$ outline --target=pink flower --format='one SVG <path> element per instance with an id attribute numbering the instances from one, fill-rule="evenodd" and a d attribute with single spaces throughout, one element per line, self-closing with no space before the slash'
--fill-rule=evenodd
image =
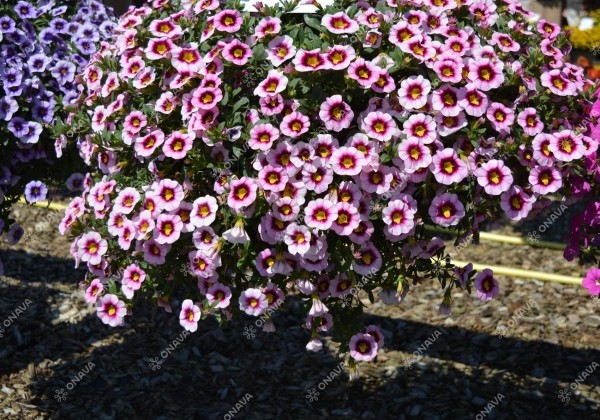
<path id="1" fill-rule="evenodd" d="M 214 15 L 214 28 L 218 31 L 230 33 L 234 33 L 238 31 L 243 23 L 243 19 L 241 14 L 238 10 L 226 9 Z"/>
<path id="2" fill-rule="evenodd" d="M 548 148 L 557 160 L 564 162 L 569 162 L 575 160 L 581 159 L 584 155 L 586 151 L 580 136 L 570 130 L 564 130 L 559 132 L 555 133 L 548 146 Z"/>
<path id="3" fill-rule="evenodd" d="M 544 130 L 544 125 L 538 116 L 535 108 L 528 107 L 524 109 L 518 114 L 517 118 L 517 122 L 520 127 L 523 128 L 524 133 L 529 136 L 534 136 L 540 133 Z"/>
<path id="4" fill-rule="evenodd" d="M 322 17 L 321 24 L 330 32 L 334 34 L 349 34 L 357 32 L 359 28 L 359 26 L 357 22 L 353 20 L 347 15 L 343 12 L 339 12 L 332 15 L 331 14 L 327 14 Z"/>
<path id="5" fill-rule="evenodd" d="M 288 252 L 293 255 L 298 254 L 302 255 L 306 254 L 309 250 L 311 245 L 311 234 L 309 228 L 306 226 L 298 225 L 295 223 L 290 223 L 287 227 L 285 231 L 284 241 L 288 248 Z"/>
<path id="6" fill-rule="evenodd" d="M 485 269 L 476 276 L 473 284 L 476 289 L 478 298 L 483 301 L 487 301 L 492 300 L 495 296 L 499 294 L 499 285 L 493 276 L 493 271 L 489 269 Z"/>
<path id="7" fill-rule="evenodd" d="M 432 201 L 429 210 L 429 214 L 433 222 L 441 226 L 446 227 L 457 225 L 461 219 L 465 216 L 465 210 L 463 204 L 458 200 L 458 196 L 455 194 L 444 193 L 435 197 Z"/>
<path id="8" fill-rule="evenodd" d="M 220 309 L 227 308 L 230 304 L 230 300 L 232 296 L 231 288 L 220 283 L 216 283 L 207 290 L 206 296 L 208 301 L 211 306 L 216 303 L 215 307 Z"/>
<path id="9" fill-rule="evenodd" d="M 468 170 L 466 165 L 458 156 L 455 150 L 448 148 L 437 152 L 433 157 L 431 165 L 430 164 L 431 171 L 438 182 L 445 185 L 450 185 L 461 181 L 468 176 Z"/>
<path id="10" fill-rule="evenodd" d="M 152 265 L 161 265 L 165 263 L 167 253 L 170 251 L 171 245 L 169 244 L 160 244 L 154 240 L 151 239 L 144 242 L 142 246 L 144 260 Z"/>
<path id="11" fill-rule="evenodd" d="M 153 38 L 148 41 L 148 47 L 144 50 L 146 57 L 150 60 L 157 60 L 165 58 L 169 58 L 170 53 L 175 49 L 175 45 L 170 39 L 166 37 L 160 38 Z"/>
<path id="12" fill-rule="evenodd" d="M 454 117 L 460 113 L 461 109 L 459 102 L 462 98 L 464 94 L 464 90 L 455 88 L 449 84 L 444 84 L 434 91 L 432 97 L 432 108 L 437 111 L 438 111 L 444 116 Z"/>
<path id="13" fill-rule="evenodd" d="M 182 159 L 186 157 L 188 151 L 192 149 L 193 145 L 193 140 L 189 133 L 184 133 L 180 131 L 176 131 L 171 134 L 165 141 L 163 145 L 162 150 L 165 156 L 174 159 L 178 160 Z"/>
<path id="14" fill-rule="evenodd" d="M 468 78 L 474 88 L 483 91 L 487 91 L 498 88 L 504 83 L 503 66 L 503 62 L 499 60 L 494 62 L 489 59 L 485 58 L 478 60 L 471 60 L 469 64 L 469 69 Z"/>
<path id="15" fill-rule="evenodd" d="M 494 129 L 500 133 L 504 133 L 509 132 L 513 123 L 515 118 L 513 110 L 509 108 L 498 102 L 492 102 L 486 111 L 486 116 L 491 123 Z"/>
<path id="16" fill-rule="evenodd" d="M 499 195 L 508 190 L 513 182 L 513 177 L 511 171 L 502 160 L 496 160 L 492 159 L 484 163 L 479 167 L 474 170 L 474 174 L 477 178 L 478 183 L 484 188 L 485 192 L 491 195 Z"/>
<path id="17" fill-rule="evenodd" d="M 366 161 L 363 154 L 353 147 L 341 147 L 334 151 L 331 158 L 332 167 L 335 173 L 339 175 L 357 175 L 361 172 L 364 165 L 366 165 Z"/>
<path id="18" fill-rule="evenodd" d="M 540 78 L 541 84 L 548 89 L 553 93 L 560 96 L 571 96 L 576 94 L 577 90 L 577 86 L 569 80 L 560 69 L 555 69 L 543 73 Z"/>
<path id="19" fill-rule="evenodd" d="M 102 292 L 103 292 L 104 288 L 100 280 L 98 279 L 94 279 L 86 290 L 85 293 L 85 301 L 88 303 L 95 303 Z"/>
<path id="20" fill-rule="evenodd" d="M 336 206 L 333 202 L 319 198 L 308 203 L 304 210 L 305 214 L 304 222 L 310 227 L 321 230 L 328 230 L 331 226 L 334 220 L 336 220 L 338 215 Z"/>
<path id="21" fill-rule="evenodd" d="M 537 166 L 532 168 L 528 179 L 532 190 L 535 193 L 543 195 L 553 193 L 559 190 L 562 186 L 562 178 L 559 172 L 556 168 L 549 166 Z"/>
<path id="22" fill-rule="evenodd" d="M 197 198 L 192 204 L 192 210 L 190 214 L 190 223 L 194 226 L 199 227 L 208 226 L 214 222 L 218 208 L 217 202 L 215 198 L 209 195 Z"/>
<path id="23" fill-rule="evenodd" d="M 150 33 L 154 36 L 159 37 L 163 37 L 174 38 L 182 34 L 182 29 L 177 25 L 169 18 L 161 20 L 155 20 L 151 22 L 148 28 Z"/>
<path id="24" fill-rule="evenodd" d="M 310 124 L 308 117 L 300 113 L 301 112 L 294 111 L 282 119 L 280 126 L 281 133 L 289 137 L 293 138 L 298 137 L 308 131 Z"/>
<path id="25" fill-rule="evenodd" d="M 113 327 L 118 326 L 123 324 L 125 315 L 128 313 L 124 302 L 118 299 L 117 295 L 111 294 L 107 294 L 100 299 L 97 306 L 97 315 L 99 316 L 103 323 Z"/>
<path id="26" fill-rule="evenodd" d="M 143 137 L 138 137 L 135 141 L 134 149 L 137 155 L 141 157 L 147 157 L 151 156 L 154 152 L 164 141 L 165 136 L 163 132 L 159 130 L 155 130 Z"/>
<path id="27" fill-rule="evenodd" d="M 230 190 L 227 202 L 231 208 L 237 211 L 241 210 L 241 208 L 250 206 L 256 199 L 258 186 L 252 178 L 243 177 L 238 180 L 233 180 L 230 185 Z"/>
<path id="28" fill-rule="evenodd" d="M 284 190 L 289 178 L 287 174 L 284 170 L 284 168 L 271 166 L 272 165 L 266 165 L 259 171 L 258 176 L 259 185 L 263 190 L 276 192 L 280 192 Z"/>
<path id="29" fill-rule="evenodd" d="M 270 70 L 268 73 L 266 78 L 256 87 L 254 91 L 254 95 L 261 97 L 273 96 L 285 90 L 288 82 L 288 78 L 277 70 Z"/>
<path id="30" fill-rule="evenodd" d="M 180 325 L 186 330 L 191 332 L 195 332 L 198 327 L 198 322 L 201 317 L 201 311 L 199 307 L 195 305 L 191 299 L 187 299 L 182 302 L 182 307 L 179 318 L 180 320 Z"/>
<path id="31" fill-rule="evenodd" d="M 325 99 L 325 100 L 320 107 L 319 117 L 324 122 L 326 129 L 338 132 L 349 127 L 352 122 L 354 117 L 354 113 L 348 104 L 344 102 L 341 95 L 335 95 Z"/>
<path id="32" fill-rule="evenodd" d="M 376 66 L 370 62 L 366 61 L 362 58 L 358 58 L 352 62 L 348 68 L 348 74 L 350 78 L 357 81 L 361 86 L 365 87 L 369 87 L 378 80 L 380 68 Z"/>
<path id="33" fill-rule="evenodd" d="M 77 242 L 78 256 L 81 261 L 95 265 L 100 263 L 103 255 L 108 251 L 108 242 L 102 238 L 98 232 L 88 232 L 80 237 Z"/>
<path id="34" fill-rule="evenodd" d="M 238 40 L 233 40 L 224 47 L 222 51 L 223 58 L 235 64 L 240 66 L 246 64 L 252 56 L 252 50 L 245 44 Z"/>
<path id="35" fill-rule="evenodd" d="M 239 300 L 239 304 L 240 310 L 244 311 L 248 315 L 258 316 L 262 314 L 268 305 L 267 297 L 264 295 L 260 289 L 253 288 L 249 288 L 241 293 Z"/>
<path id="36" fill-rule="evenodd" d="M 155 188 L 156 195 L 154 196 L 158 208 L 167 211 L 171 211 L 177 209 L 184 197 L 184 192 L 182 186 L 176 181 L 169 179 L 162 179 Z"/>
<path id="37" fill-rule="evenodd" d="M 412 114 L 403 124 L 403 133 L 406 134 L 408 140 L 416 140 L 424 144 L 430 144 L 439 138 L 438 137 L 436 131 L 436 123 L 432 117 L 425 114 L 420 113 L 418 114 Z"/>
<path id="38" fill-rule="evenodd" d="M 378 347 L 377 343 L 374 337 L 369 334 L 359 333 L 352 336 L 349 344 L 350 350 L 350 355 L 354 360 L 361 361 L 370 361 L 374 359 L 377 355 Z"/>
<path id="39" fill-rule="evenodd" d="M 404 164 L 405 170 L 413 172 L 423 168 L 427 168 L 432 162 L 431 150 L 423 144 L 420 140 L 413 139 L 411 140 L 403 140 L 398 147 L 398 155 Z"/>
<path id="40" fill-rule="evenodd" d="M 171 63 L 176 70 L 181 73 L 197 73 L 201 71 L 203 66 L 202 59 L 201 55 L 196 48 L 187 48 L 175 47 L 172 52 Z"/>
<path id="41" fill-rule="evenodd" d="M 296 52 L 296 48 L 293 44 L 292 38 L 287 35 L 282 36 L 278 36 L 271 40 L 268 45 L 266 50 L 267 58 L 272 64 L 273 66 L 277 67 L 281 65 L 282 63 L 295 56 Z"/>
<path id="42" fill-rule="evenodd" d="M 394 200 L 389 202 L 382 212 L 382 219 L 386 226 L 387 230 L 393 235 L 397 235 L 397 236 L 408 233 L 412 230 L 415 225 L 414 220 L 414 216 L 416 212 L 416 209 L 410 208 L 404 201 L 398 200 Z"/>
<path id="43" fill-rule="evenodd" d="M 260 20 L 255 29 L 254 35 L 259 39 L 263 38 L 269 35 L 273 35 L 279 33 L 281 30 L 281 19 L 268 16 Z"/>
<path id="44" fill-rule="evenodd" d="M 586 276 L 582 281 L 582 286 L 588 289 L 589 293 L 592 295 L 600 295 L 600 269 L 596 268 L 592 268 L 587 272 Z"/>
<path id="45" fill-rule="evenodd" d="M 332 70 L 341 70 L 347 68 L 356 56 L 355 51 L 351 46 L 339 45 L 335 45 L 325 53 L 325 58 L 328 64 L 328 68 Z"/>
<path id="46" fill-rule="evenodd" d="M 365 133 L 369 137 L 383 142 L 387 142 L 391 140 L 393 135 L 397 133 L 398 129 L 395 122 L 390 114 L 377 111 L 368 113 L 362 121 L 361 128 Z"/>
<path id="47" fill-rule="evenodd" d="M 272 146 L 274 141 L 279 138 L 279 130 L 271 124 L 258 124 L 254 125 L 250 131 L 250 138 L 248 142 L 249 147 L 255 150 L 268 151 Z"/>
<path id="48" fill-rule="evenodd" d="M 419 109 L 426 105 L 428 95 L 431 90 L 431 83 L 420 75 L 418 76 L 411 76 L 401 82 L 400 87 L 398 91 L 398 95 L 400 102 L 405 109 Z"/>
<path id="49" fill-rule="evenodd" d="M 532 209 L 533 204 L 536 200 L 534 196 L 531 196 L 525 193 L 521 187 L 513 185 L 505 192 L 501 196 L 500 206 L 506 214 L 508 218 L 514 221 L 518 221 L 528 216 Z"/>
<path id="50" fill-rule="evenodd" d="M 328 64 L 319 48 L 309 51 L 301 49 L 297 51 L 293 61 L 294 69 L 300 72 L 308 72 L 322 70 L 328 68 Z"/>
<path id="51" fill-rule="evenodd" d="M 176 242 L 179 238 L 184 225 L 179 216 L 171 214 L 160 214 L 156 221 L 156 226 L 153 232 L 153 239 L 159 244 L 171 244 Z"/>

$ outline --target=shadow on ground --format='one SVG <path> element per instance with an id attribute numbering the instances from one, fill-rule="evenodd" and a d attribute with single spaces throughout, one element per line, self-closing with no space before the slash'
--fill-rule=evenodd
<path id="1" fill-rule="evenodd" d="M 279 330 L 274 334 L 263 333 L 252 318 L 236 321 L 219 331 L 213 321 L 203 322 L 195 334 L 184 338 L 176 316 L 139 309 L 122 328 L 109 328 L 102 324 L 69 289 L 73 290 L 81 272 L 72 271 L 72 261 L 32 256 L 15 250 L 3 254 L 8 281 L 0 282 L 0 307 L 4 319 L 27 298 L 34 302 L 4 332 L 0 349 L 0 372 L 3 387 L 24 384 L 28 398 L 18 400 L 31 410 L 53 418 L 185 418 L 306 419 L 339 418 L 348 419 L 461 418 L 599 418 L 597 387 L 600 381 L 596 372 L 585 378 L 586 394 L 577 395 L 571 389 L 568 401 L 560 401 L 559 392 L 580 377 L 591 362 L 600 361 L 600 351 L 593 349 L 577 349 L 541 341 L 526 341 L 483 334 L 458 327 L 442 327 L 408 320 L 366 316 L 366 322 L 381 326 L 386 335 L 386 351 L 379 356 L 377 363 L 361 364 L 361 378 L 350 383 L 347 372 L 340 372 L 339 362 L 331 352 L 307 353 L 304 348 L 310 333 L 299 326 L 302 322 L 302 302 L 294 298 L 274 320 Z M 423 353 L 423 357 L 402 366 L 402 359 L 410 359 L 426 339 L 436 335 L 437 339 Z M 69 320 L 61 321 L 62 312 L 73 307 L 82 309 Z"/>

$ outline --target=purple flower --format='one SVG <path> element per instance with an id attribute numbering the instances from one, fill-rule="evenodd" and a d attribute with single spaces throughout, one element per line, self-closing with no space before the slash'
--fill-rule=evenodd
<path id="1" fill-rule="evenodd" d="M 596 268 L 593 268 L 588 271 L 586 276 L 582 282 L 582 286 L 588 289 L 589 293 L 593 295 L 600 295 L 600 269 Z"/>
<path id="2" fill-rule="evenodd" d="M 37 122 L 31 121 L 27 123 L 27 130 L 28 128 L 27 134 L 20 138 L 21 142 L 28 144 L 33 144 L 37 143 L 42 132 L 43 128 L 41 124 Z"/>
<path id="3" fill-rule="evenodd" d="M 65 19 L 59 18 L 55 18 L 50 22 L 50 26 L 58 33 L 63 34 L 68 32 L 68 23 Z"/>
<path id="4" fill-rule="evenodd" d="M 30 73 L 41 73 L 45 71 L 47 66 L 52 62 L 51 58 L 47 57 L 44 53 L 39 53 L 30 57 L 27 62 Z"/>
<path id="5" fill-rule="evenodd" d="M 15 7 L 14 9 L 18 16 L 22 19 L 32 19 L 37 17 L 37 11 L 35 7 L 29 3 L 24 1 L 19 1 Z"/>
<path id="6" fill-rule="evenodd" d="M 68 9 L 67 6 L 61 6 L 52 10 L 51 13 L 52 16 L 58 16 L 64 14 L 67 10 Z"/>
<path id="7" fill-rule="evenodd" d="M 28 203 L 32 203 L 44 201 L 46 197 L 48 190 L 45 184 L 40 181 L 32 181 L 25 185 L 25 198 Z"/>
<path id="8" fill-rule="evenodd" d="M 29 132 L 27 121 L 20 117 L 15 117 L 10 121 L 8 125 L 8 129 L 15 137 L 20 138 L 28 134 Z"/>
<path id="9" fill-rule="evenodd" d="M 66 82 L 73 82 L 75 75 L 75 69 L 76 71 L 75 65 L 65 60 L 61 60 L 51 69 L 51 73 L 56 79 L 60 84 L 64 84 Z"/>
<path id="10" fill-rule="evenodd" d="M 85 55 L 89 55 L 93 54 L 96 50 L 96 48 L 94 42 L 93 42 L 87 38 L 78 38 L 75 42 L 76 45 L 80 52 Z"/>
<path id="11" fill-rule="evenodd" d="M 15 113 L 19 108 L 17 101 L 12 98 L 7 96 L 7 97 L 0 98 L 0 119 L 6 121 L 10 121 Z"/>
<path id="12" fill-rule="evenodd" d="M 54 116 L 53 107 L 51 103 L 46 101 L 36 101 L 32 109 L 32 115 L 35 120 L 49 124 L 52 122 Z"/>
<path id="13" fill-rule="evenodd" d="M 3 82 L 6 86 L 11 87 L 16 86 L 20 86 L 22 81 L 22 74 L 19 70 L 12 68 L 10 68 L 4 72 L 3 78 Z"/>
<path id="14" fill-rule="evenodd" d="M 494 279 L 493 275 L 493 271 L 490 269 L 485 269 L 476 276 L 474 282 L 474 286 L 477 292 L 477 297 L 484 301 L 492 300 L 499 292 L 499 286 L 498 282 Z"/>
<path id="15" fill-rule="evenodd" d="M 3 34 L 7 34 L 11 33 L 15 31 L 16 25 L 14 20 L 7 16 L 4 16 L 0 17 L 0 30 Z"/>

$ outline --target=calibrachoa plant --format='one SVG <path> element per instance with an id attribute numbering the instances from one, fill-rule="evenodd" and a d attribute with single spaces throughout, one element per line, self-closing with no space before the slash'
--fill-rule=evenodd
<path id="1" fill-rule="evenodd" d="M 266 331 L 275 330 L 270 314 L 291 294 L 304 297 L 310 338 L 307 349 L 320 350 L 322 333 L 332 333 L 352 362 L 373 359 L 385 340 L 375 325 L 363 330 L 360 317 L 364 305 L 358 294 L 393 305 L 402 302 L 410 286 L 438 279 L 444 292 L 440 312 L 448 313 L 453 289 L 475 290 L 478 298 L 487 302 L 500 292 L 492 272 L 455 267 L 447 257 L 443 241 L 426 233 L 425 223 L 476 236 L 485 224 L 505 218 L 518 221 L 550 205 L 549 195 L 570 196 L 585 170 L 585 158 L 596 155 L 597 141 L 588 136 L 588 101 L 581 69 L 562 60 L 571 48 L 557 25 L 542 21 L 530 28 L 518 2 L 470 0 L 388 0 L 384 3 L 340 1 L 313 14 L 286 14 L 286 8 L 258 7 L 259 13 L 244 13 L 239 2 L 156 0 L 121 17 L 114 44 L 104 44 L 80 78 L 85 88 L 72 121 L 83 129 L 81 144 L 98 167 L 81 197 L 72 201 L 59 229 L 74 237 L 71 252 L 78 263 L 88 264 L 86 299 L 97 303 L 99 316 L 110 325 L 119 324 L 142 297 L 150 298 L 169 311 L 176 300 L 182 327 L 192 332 L 207 315 L 224 321 L 239 313 L 267 317 Z"/>
<path id="2" fill-rule="evenodd" d="M 3 0 L 0 4 L 0 139 L 0 235 L 7 230 L 9 243 L 16 243 L 23 234 L 23 229 L 8 217 L 12 204 L 23 194 L 28 203 L 43 201 L 48 197 L 48 181 L 55 180 L 71 190 L 81 191 L 84 175 L 73 172 L 83 166 L 74 144 L 68 148 L 66 136 L 55 141 L 48 128 L 59 117 L 64 118 L 67 114 L 64 108 L 79 96 L 75 76 L 87 63 L 91 55 L 95 52 L 99 41 L 110 37 L 115 23 L 113 12 L 99 1 L 89 0 L 70 1 L 64 0 L 40 0 L 35 2 Z M 53 165 L 54 161 L 63 154 L 67 155 L 62 165 Z"/>

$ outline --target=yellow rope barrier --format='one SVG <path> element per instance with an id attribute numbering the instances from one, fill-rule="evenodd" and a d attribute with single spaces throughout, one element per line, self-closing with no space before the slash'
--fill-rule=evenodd
<path id="1" fill-rule="evenodd" d="M 486 241 L 497 242 L 516 245 L 525 245 L 533 247 L 550 249 L 563 251 L 565 249 L 565 245 L 561 243 L 546 241 L 528 241 L 527 239 L 520 237 L 497 234 L 485 232 L 480 232 L 480 239 Z M 456 235 L 456 234 L 447 230 L 433 226 L 427 225 L 426 224 L 425 229 L 431 232 L 444 233 L 450 235 Z"/>
<path id="2" fill-rule="evenodd" d="M 472 263 L 475 270 L 482 270 L 488 268 L 494 271 L 494 274 L 502 275 L 515 278 L 533 279 L 537 280 L 574 285 L 581 285 L 582 278 L 570 276 L 549 273 L 545 272 L 533 271 L 502 266 L 489 265 L 487 264 Z M 452 260 L 453 264 L 460 267 L 463 267 L 470 263 L 464 261 Z"/>
<path id="3" fill-rule="evenodd" d="M 44 208 L 52 210 L 61 211 L 65 211 L 67 208 L 67 206 L 63 204 L 57 203 L 50 203 L 46 201 L 33 203 L 29 203 L 22 197 L 17 201 L 21 204 L 30 205 L 37 207 Z"/>

